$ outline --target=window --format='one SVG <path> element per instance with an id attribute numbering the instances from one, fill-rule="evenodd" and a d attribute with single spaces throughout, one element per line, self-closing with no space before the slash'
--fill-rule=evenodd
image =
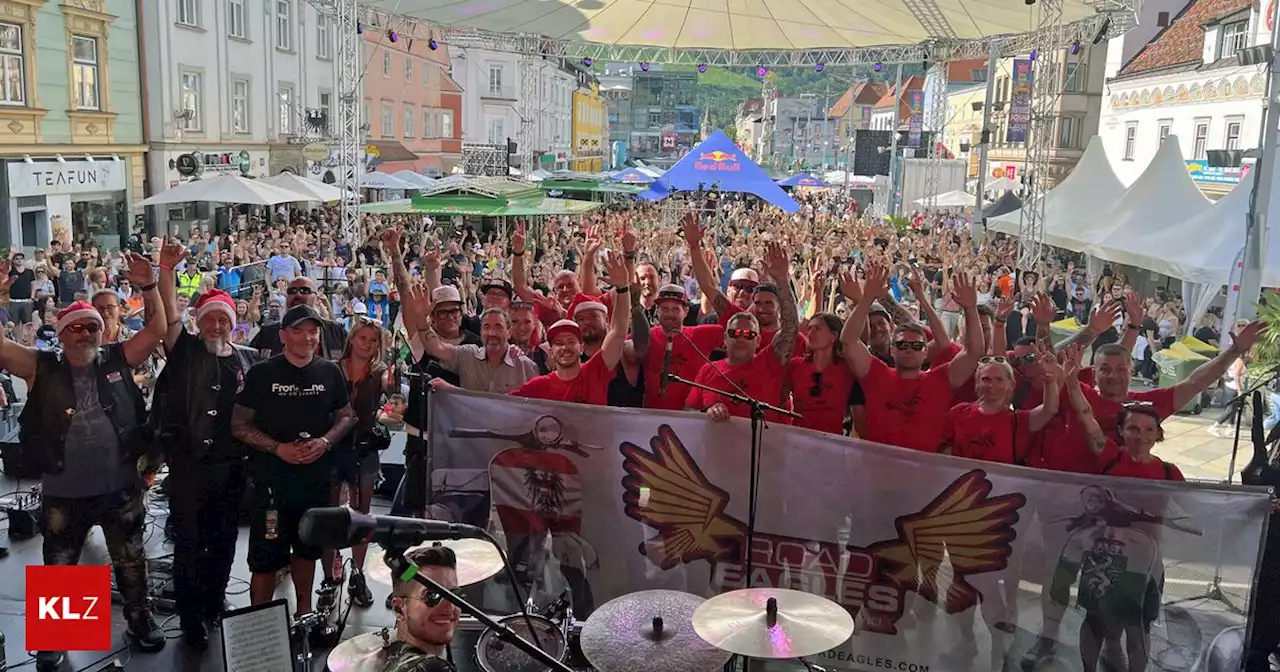
<path id="1" fill-rule="evenodd" d="M 1125 142 L 1124 147 L 1123 160 L 1130 161 L 1134 160 L 1136 149 L 1137 125 L 1136 121 L 1126 124 L 1125 135 Z"/>
<path id="2" fill-rule="evenodd" d="M 1063 87 L 1063 92 L 1075 92 L 1081 90 L 1078 79 L 1080 67 L 1079 63 L 1069 62 L 1065 64 L 1065 75 Z"/>
<path id="3" fill-rule="evenodd" d="M 422 70 L 423 74 L 423 84 L 429 87 L 432 87 L 432 74 L 436 67 L 429 61 L 425 62 Z"/>
<path id="4" fill-rule="evenodd" d="M 971 81 L 975 83 L 986 82 L 987 80 L 987 71 L 984 69 L 973 69 L 971 72 Z"/>
<path id="5" fill-rule="evenodd" d="M 202 127 L 202 74 L 194 72 L 183 72 L 180 76 L 181 99 L 183 110 L 186 114 L 182 124 L 182 130 L 189 131 L 200 131 Z"/>
<path id="6" fill-rule="evenodd" d="M 371 125 L 371 103 L 370 99 L 364 99 L 362 108 L 360 124 L 364 125 Z"/>
<path id="7" fill-rule="evenodd" d="M 488 144 L 495 145 L 500 145 L 505 143 L 506 139 L 504 119 L 500 117 L 490 117 L 487 121 Z"/>
<path id="8" fill-rule="evenodd" d="M 1171 133 L 1172 120 L 1160 120 L 1158 123 L 1158 145 L 1162 145 L 1165 140 Z"/>
<path id="9" fill-rule="evenodd" d="M 232 96 L 231 112 L 232 120 L 232 130 L 236 133 L 250 133 L 249 110 L 249 81 L 241 79 L 232 79 Z"/>
<path id="10" fill-rule="evenodd" d="M 228 17 L 227 21 L 228 31 L 228 35 L 235 38 L 247 39 L 244 0 L 228 0 Z"/>
<path id="11" fill-rule="evenodd" d="M 422 108 L 422 138 L 429 139 L 434 138 L 433 120 L 431 111 L 427 108 Z"/>
<path id="12" fill-rule="evenodd" d="M 1206 145 L 1209 128 L 1209 123 L 1207 120 L 1203 121 L 1198 120 L 1195 124 L 1195 129 L 1193 147 L 1193 160 L 1204 160 L 1206 157 Z"/>
<path id="13" fill-rule="evenodd" d="M 389 77 L 391 69 L 391 54 L 385 50 L 383 53 L 382 71 L 384 77 Z"/>
<path id="14" fill-rule="evenodd" d="M 388 101 L 382 101 L 381 106 L 381 120 L 380 135 L 385 138 L 390 138 L 394 137 L 394 120 L 393 116 L 392 103 Z"/>
<path id="15" fill-rule="evenodd" d="M 177 4 L 177 24 L 195 27 L 199 27 L 199 0 L 176 0 Z"/>
<path id="16" fill-rule="evenodd" d="M 292 0 L 276 0 L 276 48 L 282 50 L 288 51 L 292 49 Z"/>
<path id="17" fill-rule="evenodd" d="M 492 95 L 501 95 L 503 88 L 503 67 L 491 65 L 488 70 L 489 82 L 489 93 Z"/>
<path id="18" fill-rule="evenodd" d="M 415 132 L 416 124 L 414 112 L 414 107 L 406 105 L 403 112 L 403 138 L 413 138 Z"/>
<path id="19" fill-rule="evenodd" d="M 316 23 L 317 29 L 317 57 L 323 59 L 329 59 L 333 57 L 333 33 L 329 16 L 322 13 L 317 13 Z"/>
<path id="20" fill-rule="evenodd" d="M 25 62 L 22 37 L 22 27 L 12 24 L 0 23 L 0 78 L 0 104 L 11 105 L 25 105 Z"/>
<path id="21" fill-rule="evenodd" d="M 320 91 L 318 96 L 319 102 L 319 109 L 323 114 L 326 120 L 332 123 L 332 93 L 328 91 Z"/>
<path id="22" fill-rule="evenodd" d="M 1059 131 L 1058 146 L 1061 148 L 1076 148 L 1076 119 L 1072 117 L 1061 117 L 1059 120 Z"/>
<path id="23" fill-rule="evenodd" d="M 294 124 L 295 112 L 294 108 L 296 100 L 293 85 L 281 84 L 278 89 L 279 109 L 279 132 L 282 136 L 294 133 Z"/>
<path id="24" fill-rule="evenodd" d="M 1228 120 L 1226 124 L 1226 130 L 1224 148 L 1227 150 L 1235 150 L 1239 149 L 1240 140 L 1241 122 L 1237 120 Z"/>
<path id="25" fill-rule="evenodd" d="M 406 55 L 405 62 L 405 77 L 406 81 L 411 81 L 413 76 L 413 59 L 410 55 Z"/>
<path id="26" fill-rule="evenodd" d="M 1223 24 L 1220 29 L 1220 45 L 1219 58 L 1228 58 L 1247 46 L 1248 36 L 1248 20 Z"/>
<path id="27" fill-rule="evenodd" d="M 99 86 L 98 44 L 95 38 L 79 36 L 72 36 L 73 80 L 75 109 L 86 110 L 100 110 Z"/>

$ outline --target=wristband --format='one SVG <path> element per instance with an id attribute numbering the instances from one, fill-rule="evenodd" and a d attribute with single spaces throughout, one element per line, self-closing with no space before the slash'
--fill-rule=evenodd
<path id="1" fill-rule="evenodd" d="M 1141 329 L 1141 327 L 1142 326 L 1133 324 L 1129 323 L 1131 324 L 1126 324 L 1126 329 L 1130 329 L 1137 330 Z"/>
<path id="2" fill-rule="evenodd" d="M 631 261 L 635 260 L 637 257 L 637 253 L 633 252 L 627 253 L 624 252 L 624 260 Z"/>
<path id="3" fill-rule="evenodd" d="M 138 289 L 143 292 L 151 291 L 157 287 L 157 282 L 153 282 L 142 286 Z"/>
<path id="4" fill-rule="evenodd" d="M 1003 319 L 999 318 L 994 318 L 994 322 L 998 324 L 1006 324 L 1007 322 L 1007 318 Z"/>
<path id="5" fill-rule="evenodd" d="M 624 294 L 630 292 L 630 286 L 621 286 L 615 288 L 615 292 L 619 294 Z"/>
<path id="6" fill-rule="evenodd" d="M 513 252 L 515 251 L 511 252 L 512 256 L 516 257 L 520 257 L 524 255 L 524 252 Z"/>
<path id="7" fill-rule="evenodd" d="M 162 270 L 172 271 L 175 270 L 175 266 L 167 265 L 158 265 L 158 267 Z"/>

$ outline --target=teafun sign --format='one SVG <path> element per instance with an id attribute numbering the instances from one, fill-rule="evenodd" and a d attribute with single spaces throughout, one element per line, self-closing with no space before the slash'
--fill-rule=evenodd
<path id="1" fill-rule="evenodd" d="M 29 650 L 109 650 L 111 646 L 111 568 L 107 566 L 28 566 L 26 573 L 26 644 Z"/>
<path id="2" fill-rule="evenodd" d="M 121 191 L 126 189 L 126 163 L 109 160 L 95 161 L 74 161 L 9 162 L 7 166 L 10 192 L 10 196 L 17 197 Z"/>

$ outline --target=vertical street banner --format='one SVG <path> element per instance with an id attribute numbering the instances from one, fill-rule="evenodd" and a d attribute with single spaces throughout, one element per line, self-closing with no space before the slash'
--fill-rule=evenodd
<path id="1" fill-rule="evenodd" d="M 571 405 L 450 390 L 432 392 L 430 419 L 432 517 L 486 527 L 508 554 L 515 576 L 540 608 L 569 590 L 576 619 L 586 621 L 596 607 L 618 596 L 649 589 L 679 590 L 705 597 L 747 586 L 789 588 L 822 595 L 850 611 L 858 629 L 846 643 L 809 660 L 828 669 L 918 672 L 981 669 L 1080 670 L 1083 654 L 1114 669 L 1195 670 L 1219 634 L 1242 631 L 1245 621 L 1208 590 L 1214 585 L 1245 615 L 1271 506 L 1269 492 L 1261 488 L 1206 486 L 1048 472 L 907 450 L 780 425 L 769 425 L 762 432 L 756 526 L 748 531 L 751 431 L 745 419 L 716 424 L 701 414 Z M 500 576 L 466 590 L 466 596 L 494 615 L 519 611 L 506 577 Z"/>
<path id="2" fill-rule="evenodd" d="M 913 148 L 920 147 L 921 143 L 924 109 L 924 94 L 923 90 L 908 91 L 909 125 L 908 146 Z"/>
<path id="3" fill-rule="evenodd" d="M 1027 141 L 1030 122 L 1033 73 L 1031 60 L 1018 60 L 1013 61 L 1011 81 L 1010 102 L 1006 136 L 1006 142 L 1013 143 L 1022 143 Z"/>

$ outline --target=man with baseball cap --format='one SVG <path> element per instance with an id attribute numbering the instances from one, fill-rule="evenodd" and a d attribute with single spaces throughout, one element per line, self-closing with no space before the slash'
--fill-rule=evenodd
<path id="1" fill-rule="evenodd" d="M 166 489 L 170 497 L 170 519 L 174 542 L 174 588 L 176 607 L 184 643 L 200 651 L 208 647 L 208 625 L 221 614 L 238 538 L 238 513 L 246 482 L 244 446 L 232 436 L 231 420 L 237 394 L 243 389 L 246 374 L 259 358 L 257 350 L 231 343 L 237 317 L 234 300 L 224 291 L 212 290 L 201 295 L 195 306 L 196 335 L 190 334 L 177 319 L 170 322 L 165 336 L 166 364 L 158 378 L 152 412 L 159 429 L 159 439 L 165 448 L 169 474 Z M 162 248 L 159 261 L 162 271 L 170 270 L 188 254 L 181 244 L 169 243 Z M 177 294 L 175 284 L 162 284 L 160 290 L 167 314 L 176 308 Z"/>
<path id="2" fill-rule="evenodd" d="M 341 358 L 346 339 L 346 330 L 342 323 L 320 318 L 320 331 L 316 354 L 332 361 L 336 361 Z M 299 276 L 292 279 L 286 290 L 286 311 L 300 305 L 305 305 L 314 308 L 318 295 L 315 281 L 309 277 Z M 279 354 L 283 351 L 284 345 L 280 334 L 284 322 L 280 324 L 262 326 L 249 345 L 259 351 L 261 357 L 265 359 Z"/>
<path id="3" fill-rule="evenodd" d="M 46 565 L 77 565 L 90 528 L 101 525 L 122 596 L 127 635 L 141 651 L 154 652 L 164 647 L 165 638 L 152 619 L 147 602 L 148 589 L 143 534 L 146 524 L 144 489 L 138 462 L 151 450 L 151 442 L 143 435 L 147 412 L 143 395 L 133 380 L 131 368 L 145 362 L 163 338 L 166 321 L 151 263 L 145 258 L 126 251 L 127 277 L 144 292 L 146 323 L 143 330 L 125 342 L 102 344 L 103 319 L 89 302 L 75 301 L 58 313 L 56 326 L 62 352 L 40 352 L 0 337 L 0 366 L 27 381 L 29 397 L 20 419 L 23 440 L 33 447 L 43 475 L 43 558 Z M 62 652 L 39 652 L 36 669 L 52 669 L 62 659 Z M 173 272 L 162 269 L 160 282 L 175 283 Z"/>
<path id="4" fill-rule="evenodd" d="M 279 334 L 284 346 L 282 353 L 252 367 L 245 377 L 243 388 L 234 404 L 231 425 L 234 436 L 255 450 L 249 455 L 256 486 L 251 512 L 248 564 L 251 572 L 250 597 L 254 606 L 269 601 L 275 592 L 277 572 L 288 567 L 292 575 L 299 616 L 311 612 L 315 562 L 324 550 L 302 542 L 298 532 L 301 515 L 311 508 L 329 506 L 332 477 L 329 450 L 357 424 L 343 373 L 336 363 L 315 356 L 325 320 L 309 305 L 301 302 L 284 313 Z"/>
<path id="5" fill-rule="evenodd" d="M 717 325 L 683 326 L 689 310 L 689 302 L 684 289 L 678 285 L 663 285 L 658 291 L 655 303 L 658 325 L 650 329 L 650 344 L 643 367 L 645 372 L 644 407 L 669 410 L 683 410 L 690 388 L 686 384 L 662 379 L 669 373 L 690 380 L 694 378 L 715 349 L 722 347 L 724 339 L 724 327 Z"/>

